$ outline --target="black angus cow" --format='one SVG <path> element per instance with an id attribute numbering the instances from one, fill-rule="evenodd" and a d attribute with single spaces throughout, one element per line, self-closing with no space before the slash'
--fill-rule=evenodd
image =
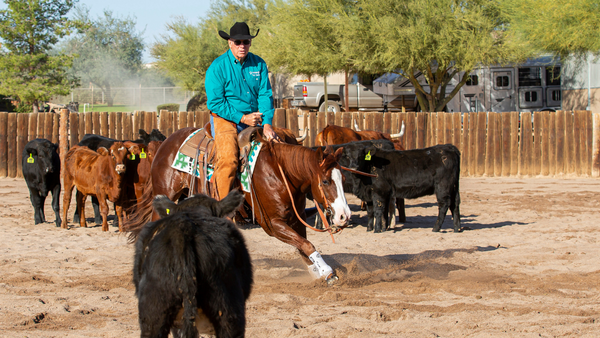
<path id="1" fill-rule="evenodd" d="M 118 140 L 95 134 L 85 134 L 84 136 L 78 144 L 80 146 L 85 146 L 92 150 L 97 151 L 101 146 L 109 150 L 113 143 L 118 141 Z M 163 141 L 167 138 L 157 129 L 153 129 L 149 135 L 144 129 L 139 129 L 139 139 L 133 141 L 131 142 L 148 145 L 152 141 Z M 94 212 L 94 220 L 96 224 L 102 224 L 102 217 L 100 213 L 99 204 L 98 200 L 96 196 L 92 196 L 92 204 Z M 73 218 L 73 223 L 78 223 L 80 219 L 78 208 L 76 208 Z M 118 218 L 116 218 L 115 224 L 118 225 Z"/>
<path id="2" fill-rule="evenodd" d="M 136 240 L 133 279 L 138 299 L 139 319 L 142 337 L 167 337 L 170 329 L 175 337 L 198 337 L 199 333 L 214 333 L 218 337 L 243 337 L 245 330 L 245 303 L 250 294 L 253 281 L 251 260 L 241 233 L 232 222 L 222 217 L 230 215 L 243 203 L 244 195 L 238 190 L 233 190 L 221 202 L 204 195 L 196 195 L 175 204 L 164 196 L 157 196 L 153 202 L 153 207 L 162 218 L 154 222 L 149 222 L 140 230 Z M 209 321 L 212 326 L 202 326 L 201 318 Z M 130 238 L 135 239 L 134 232 Z"/>
<path id="3" fill-rule="evenodd" d="M 59 205 L 59 200 L 61 188 L 60 177 L 60 159 L 57 150 L 59 145 L 51 143 L 48 139 L 36 139 L 27 143 L 24 148 L 22 155 L 22 167 L 23 175 L 30 193 L 30 199 L 34 209 L 34 214 L 35 224 L 46 222 L 44 211 L 44 204 L 49 192 L 52 192 L 52 207 L 55 213 L 56 218 L 55 223 L 58 228 L 61 224 Z"/>
<path id="4" fill-rule="evenodd" d="M 329 146 L 336 150 L 341 147 L 343 148 L 343 152 L 339 162 L 340 165 L 349 168 L 356 165 L 356 164 L 353 158 L 357 153 L 362 153 L 362 151 L 368 147 L 376 147 L 377 149 L 394 150 L 395 148 L 393 141 L 382 139 L 372 140 L 355 141 L 343 144 Z M 389 213 L 389 218 L 394 217 L 394 208 L 393 201 L 398 211 L 399 222 L 406 222 L 404 198 L 397 198 L 395 201 L 391 200 L 391 206 L 385 209 L 388 215 Z M 348 193 L 353 193 L 353 189 L 354 187 L 352 178 L 347 177 L 352 174 L 349 171 L 341 170 L 345 178 L 344 183 L 344 191 Z M 323 228 L 321 219 L 317 216 L 315 219 L 315 226 L 318 230 Z M 363 201 L 367 206 L 372 205 L 372 201 Z M 368 222 L 373 222 L 372 218 L 370 218 Z"/>
<path id="5" fill-rule="evenodd" d="M 373 218 L 375 232 L 386 231 L 389 224 L 386 211 L 391 198 L 398 197 L 410 199 L 435 194 L 437 198 L 439 213 L 432 231 L 439 232 L 449 208 L 453 216 L 454 231 L 459 232 L 461 228 L 459 208 L 460 202 L 459 186 L 460 166 L 460 152 L 454 145 L 446 144 L 427 148 L 403 151 L 382 150 L 375 147 L 367 147 L 358 149 L 354 152 L 349 154 L 350 168 L 378 175 L 374 178 L 355 174 L 346 175 L 346 183 L 352 185 L 352 192 L 362 200 L 371 202 L 367 207 L 369 222 L 367 230 L 373 230 Z"/>

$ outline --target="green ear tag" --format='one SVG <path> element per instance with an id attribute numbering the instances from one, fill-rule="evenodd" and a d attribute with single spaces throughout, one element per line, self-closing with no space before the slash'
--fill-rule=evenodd
<path id="1" fill-rule="evenodd" d="M 31 153 L 30 152 L 29 157 L 27 160 L 27 163 L 34 163 L 34 158 L 33 158 Z"/>
<path id="2" fill-rule="evenodd" d="M 166 211 L 167 214 L 170 214 L 170 209 L 167 208 Z"/>
<path id="3" fill-rule="evenodd" d="M 142 159 L 146 158 L 146 153 L 142 151 L 140 154 L 140 158 Z"/>
<path id="4" fill-rule="evenodd" d="M 371 159 L 371 157 L 370 150 L 366 156 L 365 155 L 365 160 L 368 161 L 372 160 Z"/>
<path id="5" fill-rule="evenodd" d="M 130 159 L 133 160 L 135 160 L 136 156 L 135 158 L 135 154 L 132 154 Z"/>

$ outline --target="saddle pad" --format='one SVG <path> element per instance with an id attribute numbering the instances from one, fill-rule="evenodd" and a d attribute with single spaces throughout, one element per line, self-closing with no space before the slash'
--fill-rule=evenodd
<path id="1" fill-rule="evenodd" d="M 239 178 L 242 186 L 242 190 L 246 192 L 250 192 L 251 188 L 250 187 L 250 180 L 252 176 L 253 171 L 257 161 L 258 156 L 262 147 L 262 143 L 254 141 L 252 141 L 250 150 L 248 156 L 247 162 L 242 171 Z"/>

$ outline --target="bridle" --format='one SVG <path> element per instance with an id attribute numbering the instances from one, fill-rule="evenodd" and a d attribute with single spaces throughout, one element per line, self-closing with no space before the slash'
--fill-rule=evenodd
<path id="1" fill-rule="evenodd" d="M 282 169 L 280 164 L 278 164 L 278 167 L 282 176 L 288 193 L 290 197 L 291 203 L 297 217 L 305 226 L 315 231 L 320 232 L 324 232 L 326 231 L 330 233 L 333 243 L 335 243 L 335 238 L 334 240 L 333 234 L 341 231 L 341 230 L 347 226 L 342 227 L 338 227 L 335 231 L 330 227 L 326 217 L 322 210 L 320 208 L 318 203 L 313 199 L 313 201 L 318 211 L 324 225 L 325 229 L 318 229 L 311 226 L 307 223 L 300 217 L 294 202 L 294 200 L 285 175 Z M 330 204 L 328 202 L 321 185 L 319 175 L 319 190 L 323 198 L 326 210 L 329 214 L 332 213 Z"/>
<path id="2" fill-rule="evenodd" d="M 319 206 L 319 204 L 313 197 L 313 202 L 317 209 L 320 217 L 323 223 L 325 229 L 318 229 L 311 226 L 302 219 L 299 215 L 295 205 L 294 200 L 285 175 L 282 168 L 278 162 L 278 167 L 282 176 L 284 182 L 288 193 L 290 197 L 291 203 L 297 217 L 305 226 L 315 231 L 320 232 L 329 232 L 333 243 L 335 243 L 335 238 L 334 240 L 333 234 L 340 232 L 349 225 L 338 227 L 334 230 L 329 224 L 325 215 Z M 331 206 L 327 199 L 322 187 L 321 180 L 319 174 L 319 183 L 318 185 L 319 191 L 323 200 L 324 208 L 328 216 L 333 214 Z M 354 173 L 363 175 L 371 177 L 376 177 L 376 175 L 366 173 L 344 167 L 338 164 L 337 166 L 341 169 L 349 171 Z"/>

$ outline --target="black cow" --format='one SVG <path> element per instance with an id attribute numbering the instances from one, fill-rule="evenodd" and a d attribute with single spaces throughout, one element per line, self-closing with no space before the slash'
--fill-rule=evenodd
<path id="1" fill-rule="evenodd" d="M 250 293 L 253 281 L 251 261 L 242 235 L 233 223 L 222 217 L 233 214 L 245 199 L 240 190 L 233 190 L 221 202 L 204 195 L 196 195 L 175 204 L 164 196 L 157 196 L 152 205 L 162 218 L 157 221 L 147 223 L 138 234 L 135 249 L 133 280 L 138 298 L 139 320 L 142 337 L 166 337 L 171 329 L 174 337 L 198 337 L 198 333 L 212 333 L 211 330 L 199 332 L 201 312 L 209 320 L 217 337 L 243 337 L 245 330 L 245 303 Z"/>
<path id="2" fill-rule="evenodd" d="M 143 129 L 139 129 L 139 134 L 140 140 L 144 142 L 142 143 L 148 144 L 152 141 L 162 141 L 166 140 L 166 136 L 161 133 L 158 129 L 152 129 L 151 133 L 149 134 L 144 130 Z"/>
<path id="3" fill-rule="evenodd" d="M 56 218 L 55 223 L 58 228 L 61 224 L 59 205 L 59 200 L 61 188 L 60 177 L 60 159 L 57 150 L 59 145 L 51 143 L 48 139 L 36 139 L 27 143 L 24 148 L 22 155 L 22 166 L 23 176 L 29 189 L 30 195 L 30 199 L 34 209 L 34 214 L 35 224 L 46 222 L 44 211 L 44 204 L 49 192 L 52 192 L 52 207 L 55 213 Z"/>
<path id="4" fill-rule="evenodd" d="M 395 146 L 393 142 L 385 139 L 381 139 L 377 140 L 369 140 L 357 141 L 336 145 L 329 145 L 335 150 L 341 147 L 343 148 L 342 156 L 338 162 L 341 165 L 349 168 L 356 165 L 353 158 L 356 153 L 362 153 L 362 151 L 368 147 L 375 147 L 379 149 L 394 150 Z M 404 199 L 398 197 L 395 201 L 398 212 L 399 222 L 406 222 Z M 344 191 L 348 193 L 353 193 L 353 180 L 347 176 L 351 175 L 349 171 L 341 170 L 345 178 L 344 185 Z M 390 218 L 394 216 L 394 209 L 393 200 L 389 208 L 386 208 L 386 212 L 388 213 Z M 321 219 L 317 216 L 315 219 L 315 227 L 322 230 L 323 226 Z M 371 204 L 372 206 L 372 201 L 363 201 L 367 206 Z"/>
<path id="5" fill-rule="evenodd" d="M 98 148 L 102 147 L 109 149 L 113 143 L 118 141 L 118 140 L 95 134 L 85 134 L 84 136 L 78 144 L 80 146 L 85 146 L 92 150 L 97 151 Z M 163 141 L 167 138 L 157 129 L 153 129 L 149 135 L 144 129 L 139 129 L 139 139 L 131 142 L 148 145 L 152 141 Z M 96 197 L 92 195 L 92 204 L 94 212 L 94 220 L 96 224 L 102 224 L 102 217 L 99 208 L 99 203 Z M 73 223 L 78 223 L 80 218 L 78 208 L 76 208 L 73 218 Z M 116 222 L 118 226 L 118 217 Z"/>
<path id="6" fill-rule="evenodd" d="M 368 231 L 373 230 L 373 218 L 375 232 L 386 231 L 389 224 L 386 211 L 391 198 L 398 197 L 410 199 L 435 194 L 438 202 L 439 212 L 433 231 L 439 232 L 449 207 L 453 216 L 455 233 L 460 231 L 460 215 L 459 210 L 460 200 L 459 187 L 460 165 L 460 152 L 456 147 L 449 144 L 420 149 L 403 151 L 392 151 L 379 149 L 375 147 L 366 147 L 350 154 L 350 168 L 378 175 L 374 178 L 353 174 L 347 175 L 346 184 L 352 184 L 354 194 L 361 199 L 373 203 L 367 205 L 369 217 Z M 383 226 L 382 218 L 386 218 Z"/>

